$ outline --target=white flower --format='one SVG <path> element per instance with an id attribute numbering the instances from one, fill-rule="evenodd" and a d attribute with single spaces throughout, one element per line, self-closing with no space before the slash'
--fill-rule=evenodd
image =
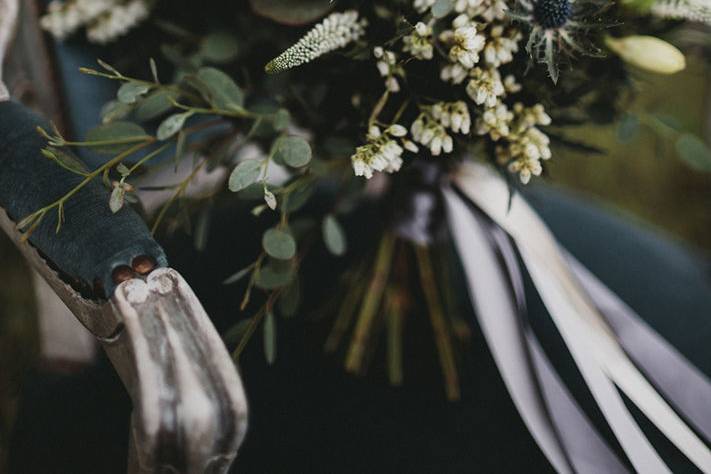
<path id="1" fill-rule="evenodd" d="M 522 37 L 521 33 L 515 29 L 511 29 L 504 35 L 505 31 L 503 25 L 493 25 L 488 32 L 488 37 L 483 52 L 485 62 L 491 66 L 498 67 L 513 61 L 514 54 L 519 50 L 518 44 Z"/>
<path id="2" fill-rule="evenodd" d="M 537 104 L 532 107 L 525 107 L 519 103 L 514 105 L 513 112 L 508 112 L 507 125 L 507 133 L 503 134 L 495 130 L 495 115 L 485 113 L 477 124 L 479 134 L 489 134 L 495 141 L 503 138 L 495 150 L 498 162 L 507 165 L 510 172 L 518 173 L 520 179 L 524 184 L 528 183 L 531 177 L 540 175 L 542 171 L 541 160 L 551 159 L 550 138 L 536 126 L 551 124 L 551 118 L 546 114 L 542 105 Z M 501 103 L 499 106 L 502 110 L 506 107 Z"/>
<path id="3" fill-rule="evenodd" d="M 356 176 L 362 176 L 369 180 L 375 172 L 393 173 L 399 171 L 403 163 L 402 155 L 405 149 L 412 152 L 418 152 L 417 148 L 412 142 L 403 138 L 407 133 L 407 129 L 400 124 L 393 124 L 382 132 L 378 126 L 369 127 L 367 138 L 368 142 L 364 145 L 358 147 L 351 159 L 354 172 Z M 402 147 L 395 139 L 402 138 Z"/>
<path id="4" fill-rule="evenodd" d="M 101 44 L 107 43 L 121 36 L 125 35 L 128 31 L 148 17 L 150 12 L 143 0 L 134 0 L 122 5 L 115 6 L 104 15 L 98 18 L 96 22 L 87 27 L 87 36 L 90 41 Z"/>
<path id="5" fill-rule="evenodd" d="M 358 12 L 353 10 L 340 13 L 333 13 L 327 17 L 313 28 L 295 44 L 289 48 L 276 58 L 269 62 L 265 68 L 268 73 L 275 73 L 287 70 L 309 62 L 327 53 L 343 47 L 363 36 L 365 32 L 366 20 L 358 18 Z"/>
<path id="6" fill-rule="evenodd" d="M 403 38 L 403 52 L 409 52 L 414 57 L 421 60 L 432 60 L 434 49 L 432 39 L 432 26 L 419 22 L 415 27 L 412 33 Z"/>
<path id="7" fill-rule="evenodd" d="M 471 69 L 479 60 L 479 52 L 484 48 L 485 42 L 485 37 L 477 33 L 477 28 L 475 24 L 468 21 L 465 15 L 461 15 L 453 21 L 454 30 L 446 30 L 440 34 L 440 39 L 445 43 L 451 45 L 449 52 L 449 58 L 451 62 L 461 64 L 464 68 Z"/>
<path id="8" fill-rule="evenodd" d="M 482 135 L 488 134 L 492 140 L 497 141 L 501 138 L 509 136 L 511 123 L 514 117 L 513 113 L 502 103 L 498 103 L 494 107 L 487 109 L 477 121 L 477 134 Z"/>
<path id="9" fill-rule="evenodd" d="M 447 134 L 445 127 L 436 120 L 427 112 L 422 112 L 413 123 L 410 130 L 414 141 L 428 147 L 433 156 L 439 156 L 442 152 L 450 154 L 453 150 L 453 140 L 451 136 Z"/>
<path id="10" fill-rule="evenodd" d="M 56 38 L 62 40 L 82 27 L 87 27 L 87 36 L 90 41 L 97 43 L 105 43 L 112 41 L 128 32 L 132 28 L 147 18 L 153 2 L 146 0 L 68 0 L 64 2 L 54 0 L 48 4 L 47 12 L 41 19 L 41 26 Z"/>
<path id="11" fill-rule="evenodd" d="M 487 107 L 494 107 L 497 103 L 500 97 L 504 95 L 506 90 L 497 69 L 484 69 L 477 67 L 470 71 L 470 80 L 466 88 L 466 92 L 475 103 L 479 105 L 484 105 Z"/>
<path id="12" fill-rule="evenodd" d="M 413 5 L 414 9 L 420 13 L 423 13 L 433 6 L 435 4 L 436 0 L 414 0 Z"/>
<path id="13" fill-rule="evenodd" d="M 443 67 L 440 77 L 445 82 L 451 82 L 454 84 L 460 84 L 467 78 L 468 74 L 468 70 L 466 69 L 458 63 L 452 63 L 454 64 L 449 64 Z"/>
<path id="14" fill-rule="evenodd" d="M 508 7 L 505 0 L 456 0 L 454 6 L 455 11 L 462 13 L 466 13 L 470 18 L 481 17 L 486 23 L 490 23 L 496 19 L 501 20 L 505 18 Z"/>
<path id="15" fill-rule="evenodd" d="M 397 57 L 395 53 L 391 51 L 385 50 L 379 46 L 374 48 L 373 53 L 377 60 L 376 65 L 381 76 L 386 78 L 385 85 L 387 90 L 394 93 L 399 92 L 400 86 L 396 76 L 404 77 L 404 70 L 397 63 Z"/>
<path id="16" fill-rule="evenodd" d="M 440 102 L 434 105 L 431 110 L 433 118 L 439 121 L 445 128 L 449 128 L 456 133 L 469 134 L 471 126 L 471 119 L 470 114 L 465 102 L 461 101 L 447 103 L 445 102 Z"/>

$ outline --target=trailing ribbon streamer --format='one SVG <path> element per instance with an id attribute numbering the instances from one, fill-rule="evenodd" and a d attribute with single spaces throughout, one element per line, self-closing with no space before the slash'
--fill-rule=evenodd
<path id="1" fill-rule="evenodd" d="M 641 472 L 670 472 L 651 445 L 624 404 L 616 386 L 627 396 L 664 435 L 702 471 L 711 473 L 711 452 L 689 427 L 685 424 L 641 373 L 626 354 L 621 343 L 575 275 L 551 233 L 520 195 L 513 196 L 509 205 L 509 190 L 505 182 L 493 170 L 481 165 L 466 162 L 452 178 L 455 186 L 493 221 L 511 236 L 529 273 L 541 297 L 602 412 L 634 468 Z M 476 279 L 477 268 L 466 261 L 473 258 L 471 251 L 466 251 L 472 239 L 461 231 L 453 233 L 469 280 L 472 296 L 476 300 L 476 286 L 470 283 Z M 461 207 L 467 203 L 452 190 L 445 190 L 451 229 L 463 225 L 455 221 L 467 218 Z M 535 434 L 537 440 L 546 454 L 550 452 L 550 443 L 544 445 Z M 525 421 L 530 415 L 523 412 L 530 409 L 517 404 Z M 492 347 L 492 352 L 511 351 L 510 347 Z M 474 222 L 473 211 L 469 209 L 469 220 Z M 683 409 L 679 401 L 672 402 Z M 459 211 L 452 212 L 459 205 Z"/>
<path id="2" fill-rule="evenodd" d="M 495 248 L 505 245 L 495 234 L 489 223 L 451 190 L 444 190 L 451 232 L 460 255 L 478 320 L 496 363 L 515 404 L 528 428 L 557 472 L 602 473 L 622 473 L 628 471 L 604 442 L 558 377 L 524 317 L 520 314 L 525 304 L 521 297 L 522 286 L 509 281 L 506 272 L 507 263 L 500 260 L 510 260 L 511 252 L 501 251 L 501 258 L 497 257 Z"/>

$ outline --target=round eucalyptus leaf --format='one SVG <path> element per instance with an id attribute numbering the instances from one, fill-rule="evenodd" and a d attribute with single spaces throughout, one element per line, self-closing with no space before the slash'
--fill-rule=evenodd
<path id="1" fill-rule="evenodd" d="M 228 63 L 236 58 L 239 49 L 238 42 L 234 35 L 224 31 L 209 33 L 201 42 L 200 51 L 200 55 L 207 60 L 217 63 Z"/>
<path id="2" fill-rule="evenodd" d="M 312 151 L 308 142 L 304 138 L 293 136 L 281 137 L 277 142 L 275 153 L 275 161 L 282 163 L 295 168 L 301 167 L 306 165 L 312 160 Z"/>
<path id="3" fill-rule="evenodd" d="M 265 290 L 272 290 L 284 287 L 292 281 L 293 275 L 293 270 L 290 268 L 281 268 L 277 266 L 269 264 L 260 269 L 256 279 L 255 284 L 258 288 Z"/>
<path id="4" fill-rule="evenodd" d="M 117 97 L 120 102 L 126 104 L 132 104 L 136 102 L 138 98 L 146 93 L 150 90 L 150 86 L 147 84 L 131 81 L 122 84 L 117 93 Z"/>
<path id="5" fill-rule="evenodd" d="M 237 167 L 234 169 L 229 178 L 228 185 L 231 192 L 238 192 L 244 190 L 258 180 L 261 172 L 262 164 L 261 160 L 246 160 L 239 163 Z"/>
<path id="6" fill-rule="evenodd" d="M 433 17 L 438 19 L 446 16 L 453 10 L 455 1 L 453 0 L 436 0 L 431 9 Z"/>
<path id="7" fill-rule="evenodd" d="M 271 257 L 282 260 L 288 260 L 294 257 L 296 253 L 296 243 L 291 234 L 283 230 L 275 228 L 271 228 L 265 232 L 262 239 L 262 245 L 266 253 Z"/>

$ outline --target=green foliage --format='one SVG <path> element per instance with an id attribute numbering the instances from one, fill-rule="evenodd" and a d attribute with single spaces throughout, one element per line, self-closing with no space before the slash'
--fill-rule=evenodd
<path id="1" fill-rule="evenodd" d="M 251 7 L 256 13 L 280 23 L 288 25 L 301 25 L 313 22 L 323 16 L 330 11 L 333 6 L 333 2 L 321 0 L 250 0 Z"/>
<path id="2" fill-rule="evenodd" d="M 249 186 L 255 183 L 259 178 L 262 171 L 263 163 L 257 160 L 245 160 L 240 163 L 232 172 L 229 178 L 228 185 L 231 192 L 238 192 L 244 190 Z"/>
<path id="3" fill-rule="evenodd" d="M 209 61 L 217 63 L 228 63 L 236 58 L 239 52 L 239 45 L 237 40 L 230 32 L 220 31 L 209 34 L 201 40 L 199 55 Z"/>
<path id="4" fill-rule="evenodd" d="M 128 81 L 121 85 L 117 93 L 117 97 L 118 101 L 124 104 L 133 104 L 142 96 L 150 90 L 150 85 L 142 82 Z"/>
<path id="5" fill-rule="evenodd" d="M 143 128 L 135 123 L 123 121 L 117 121 L 98 126 L 87 133 L 86 139 L 87 145 L 94 144 L 92 147 L 96 152 L 109 155 L 119 153 L 132 147 L 136 143 L 146 140 L 149 136 Z"/>
<path id="6" fill-rule="evenodd" d="M 454 0 L 437 0 L 432 7 L 432 13 L 433 17 L 438 19 L 443 18 L 450 14 L 453 11 L 455 2 Z"/>
<path id="7" fill-rule="evenodd" d="M 242 111 L 244 102 L 244 93 L 230 77 L 218 69 L 212 68 L 201 68 L 197 74 L 197 82 L 194 82 L 207 102 L 215 109 L 229 111 Z"/>
<path id="8" fill-rule="evenodd" d="M 322 228 L 323 239 L 329 251 L 336 256 L 341 256 L 345 254 L 346 250 L 346 238 L 345 233 L 334 216 L 329 214 L 323 219 Z"/>
<path id="9" fill-rule="evenodd" d="M 164 141 L 176 135 L 183 127 L 188 118 L 192 116 L 194 112 L 188 111 L 190 112 L 185 112 L 171 115 L 165 119 L 163 121 L 158 128 L 156 136 L 159 140 Z"/>
<path id="10" fill-rule="evenodd" d="M 265 232 L 262 239 L 262 244 L 263 248 L 268 255 L 274 258 L 282 260 L 288 260 L 294 257 L 296 253 L 296 243 L 292 235 L 288 232 L 284 230 L 276 228 L 272 228 Z"/>
<path id="11" fill-rule="evenodd" d="M 277 163 L 282 163 L 295 168 L 299 168 L 308 164 L 312 158 L 312 151 L 310 146 L 307 141 L 300 137 L 292 136 L 287 136 L 279 139 L 276 143 L 274 158 Z"/>

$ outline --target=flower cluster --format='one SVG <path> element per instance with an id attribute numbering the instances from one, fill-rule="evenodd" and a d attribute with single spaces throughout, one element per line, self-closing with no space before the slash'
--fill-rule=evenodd
<path id="1" fill-rule="evenodd" d="M 309 62 L 327 53 L 343 47 L 363 36 L 368 21 L 360 18 L 358 12 L 353 10 L 340 13 L 332 13 L 312 29 L 296 43 L 266 65 L 265 70 L 269 73 L 275 73 L 287 70 Z"/>
<path id="2" fill-rule="evenodd" d="M 398 172 L 403 163 L 402 155 L 405 149 L 414 153 L 418 151 L 417 146 L 405 138 L 407 131 L 402 125 L 394 124 L 381 132 L 380 128 L 374 125 L 370 127 L 367 138 L 367 143 L 357 148 L 355 153 L 351 158 L 353 169 L 356 176 L 363 176 L 370 179 L 375 171 L 389 173 Z"/>
<path id="3" fill-rule="evenodd" d="M 404 52 L 409 53 L 415 58 L 423 60 L 429 60 L 433 59 L 434 49 L 432 35 L 433 33 L 431 24 L 427 25 L 419 21 L 411 34 L 404 37 L 403 42 L 404 43 L 403 50 Z"/>
<path id="4" fill-rule="evenodd" d="M 377 60 L 376 64 L 379 72 L 385 79 L 385 86 L 388 91 L 395 93 L 400 91 L 400 86 L 397 77 L 400 76 L 400 77 L 404 76 L 404 69 L 398 64 L 396 54 L 391 51 L 385 50 L 381 47 L 375 47 L 373 53 Z"/>
<path id="5" fill-rule="evenodd" d="M 499 163 L 508 166 L 509 172 L 518 173 L 522 183 L 527 184 L 531 177 L 540 175 L 542 171 L 541 160 L 551 159 L 550 140 L 537 126 L 551 125 L 551 119 L 540 104 L 530 107 L 526 107 L 520 103 L 515 103 L 511 112 L 504 104 L 500 104 L 494 109 L 487 110 L 477 123 L 477 133 L 481 135 L 488 134 L 496 143 L 496 156 Z"/>
<path id="6" fill-rule="evenodd" d="M 148 17 L 153 3 L 149 0 L 68 0 L 64 2 L 53 0 L 48 6 L 47 14 L 41 20 L 42 27 L 58 39 L 63 39 L 85 26 L 87 37 L 91 42 L 103 44 L 110 42 L 125 34 Z"/>

